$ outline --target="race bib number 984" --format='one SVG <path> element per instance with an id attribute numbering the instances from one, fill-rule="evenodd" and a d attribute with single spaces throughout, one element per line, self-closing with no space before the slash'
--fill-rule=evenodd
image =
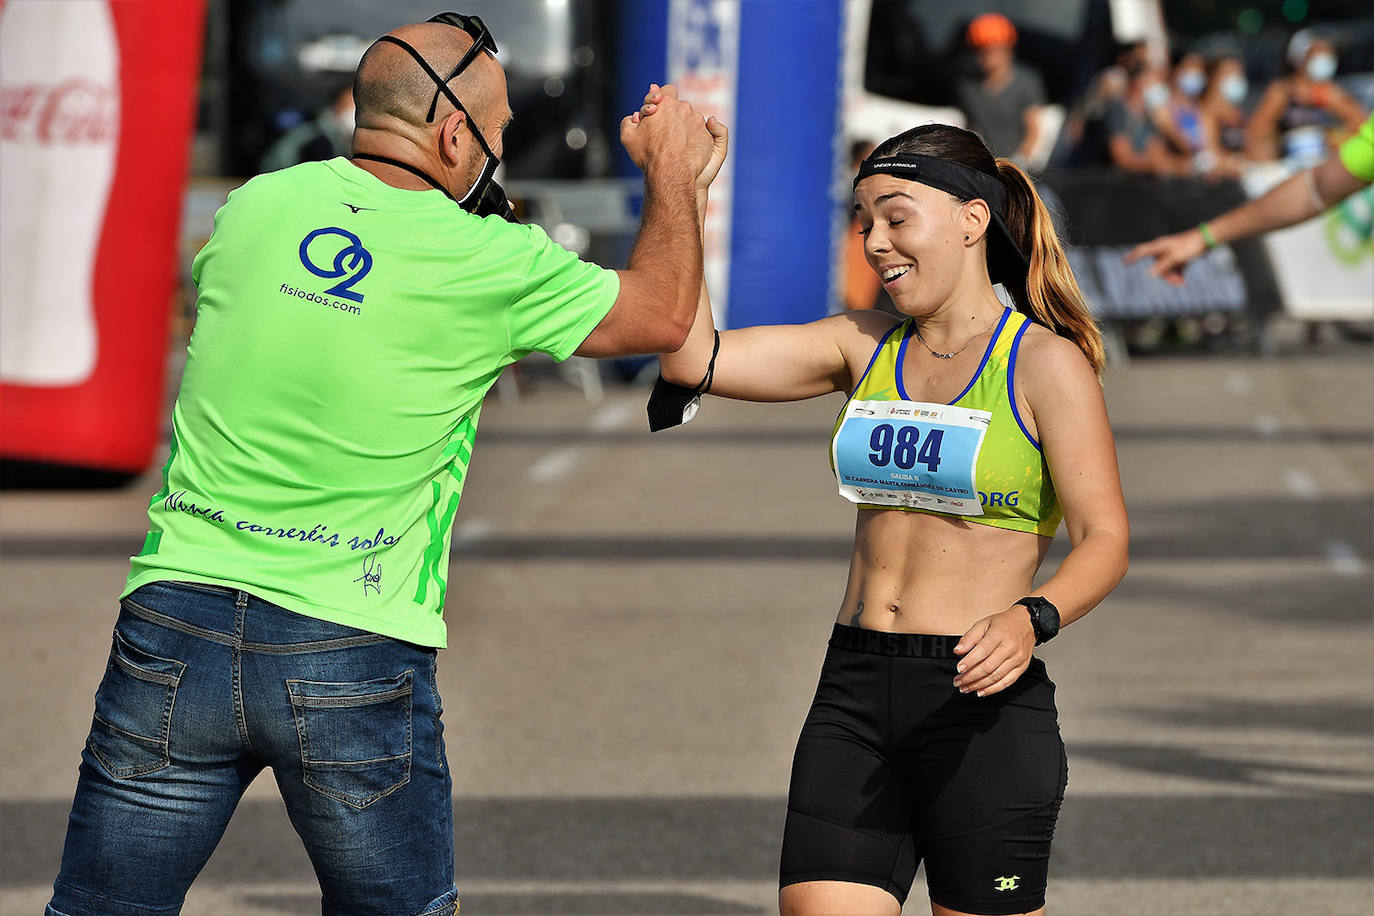
<path id="1" fill-rule="evenodd" d="M 975 483 L 977 460 L 991 417 L 991 412 L 946 405 L 905 401 L 851 401 L 847 407 L 832 449 L 840 495 L 856 503 L 930 509 L 946 513 L 975 516 L 983 514 Z"/>

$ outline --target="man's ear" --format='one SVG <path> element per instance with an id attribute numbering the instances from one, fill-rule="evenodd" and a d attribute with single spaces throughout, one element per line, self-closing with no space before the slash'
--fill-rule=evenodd
<path id="1" fill-rule="evenodd" d="M 466 160 L 465 140 L 467 133 L 464 127 L 465 112 L 454 110 L 442 121 L 438 132 L 439 140 L 439 155 L 446 166 L 455 167 Z"/>
<path id="2" fill-rule="evenodd" d="M 969 245 L 975 243 L 985 235 L 991 224 L 991 217 L 990 210 L 986 202 L 979 197 L 963 204 L 958 217 L 960 231 L 968 240 Z"/>

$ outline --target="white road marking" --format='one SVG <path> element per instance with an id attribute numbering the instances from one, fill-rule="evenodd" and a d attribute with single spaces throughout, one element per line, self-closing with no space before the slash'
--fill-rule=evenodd
<path id="1" fill-rule="evenodd" d="M 1274 416 L 1265 414 L 1256 416 L 1253 422 L 1254 427 L 1261 437 L 1272 438 L 1280 432 L 1282 425 L 1280 421 Z"/>
<path id="2" fill-rule="evenodd" d="M 549 452 L 536 461 L 528 470 L 528 478 L 537 483 L 549 482 L 563 476 L 575 467 L 582 457 L 582 448 L 567 446 Z M 590 430 L 597 433 L 610 433 L 630 423 L 640 408 L 634 401 L 620 401 L 604 405 L 588 418 L 587 425 Z"/>
<path id="3" fill-rule="evenodd" d="M 1292 494 L 1301 498 L 1312 498 L 1318 495 L 1319 488 L 1315 480 L 1309 472 L 1300 468 L 1290 468 L 1284 471 L 1285 485 Z"/>
<path id="4" fill-rule="evenodd" d="M 610 432 L 624 427 L 639 413 L 643 410 L 643 405 L 632 401 L 621 401 L 606 404 L 595 412 L 588 420 L 588 426 L 592 431 L 601 433 Z"/>
<path id="5" fill-rule="evenodd" d="M 572 469 L 580 459 L 581 453 L 577 447 L 563 447 L 550 452 L 542 457 L 529 468 L 528 475 L 531 480 L 539 483 L 548 482 L 562 476 Z"/>
<path id="6" fill-rule="evenodd" d="M 1354 577 L 1363 575 L 1367 569 L 1367 565 L 1350 544 L 1342 540 L 1333 540 L 1326 542 L 1323 546 L 1323 551 L 1333 571 L 1338 575 Z"/>
<path id="7" fill-rule="evenodd" d="M 451 548 L 457 550 L 472 544 L 484 538 L 493 530 L 494 526 L 491 521 L 481 518 L 475 518 L 463 522 L 457 525 L 454 530 Z"/>

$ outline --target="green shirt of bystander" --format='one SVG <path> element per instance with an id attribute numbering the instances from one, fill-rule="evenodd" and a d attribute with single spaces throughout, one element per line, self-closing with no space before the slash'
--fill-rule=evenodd
<path id="1" fill-rule="evenodd" d="M 581 261 L 537 228 L 469 214 L 438 190 L 423 192 L 392 187 L 342 158 L 260 175 L 230 195 L 191 271 L 199 289 L 197 320 L 177 403 L 163 485 L 149 505 L 150 529 L 122 595 L 154 581 L 175 580 L 237 587 L 299 613 L 430 647 L 447 645 L 443 614 L 452 528 L 472 450 L 482 399 L 504 367 L 533 351 L 567 359 L 607 314 L 621 289 L 616 273 Z"/>

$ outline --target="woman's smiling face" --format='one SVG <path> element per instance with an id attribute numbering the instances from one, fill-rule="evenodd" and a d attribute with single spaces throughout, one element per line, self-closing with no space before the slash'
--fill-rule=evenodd
<path id="1" fill-rule="evenodd" d="M 950 297 L 957 285 L 969 250 L 965 245 L 960 220 L 965 206 L 948 193 L 917 182 L 879 173 L 862 179 L 854 191 L 854 207 L 865 241 L 865 256 L 899 311 L 908 315 L 928 316 Z"/>

